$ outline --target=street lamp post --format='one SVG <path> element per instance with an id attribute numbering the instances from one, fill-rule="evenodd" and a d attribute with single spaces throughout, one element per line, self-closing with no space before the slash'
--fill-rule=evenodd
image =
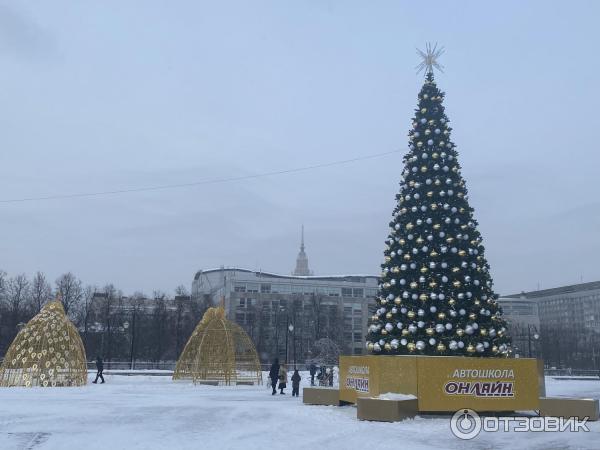
<path id="1" fill-rule="evenodd" d="M 294 325 L 290 321 L 289 314 L 287 317 L 287 330 L 286 334 L 285 355 L 285 360 L 286 366 L 288 363 L 288 337 L 290 333 L 293 333 L 294 329 Z M 295 362 L 295 339 L 293 343 L 294 347 L 294 364 Z"/>
<path id="2" fill-rule="evenodd" d="M 134 370 L 134 356 L 135 334 L 135 321 L 136 317 L 135 313 L 132 314 L 131 333 L 131 337 L 130 342 L 131 340 L 130 349 L 130 370 Z M 127 330 L 131 324 L 127 321 L 126 320 L 123 324 L 123 328 Z"/>
<path id="3" fill-rule="evenodd" d="M 531 359 L 532 355 L 532 338 L 537 341 L 538 340 L 540 336 L 537 332 L 536 327 L 531 325 L 532 324 L 528 324 L 528 355 Z M 533 326 L 534 335 L 532 336 L 531 332 Z"/>
<path id="4" fill-rule="evenodd" d="M 296 368 L 296 357 L 295 344 L 295 340 L 294 325 L 291 323 L 289 323 L 288 328 L 289 332 L 292 333 L 293 347 L 293 354 L 294 368 Z"/>

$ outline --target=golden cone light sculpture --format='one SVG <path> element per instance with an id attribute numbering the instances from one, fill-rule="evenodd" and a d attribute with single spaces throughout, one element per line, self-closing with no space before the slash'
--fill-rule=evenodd
<path id="1" fill-rule="evenodd" d="M 87 371 L 85 350 L 78 332 L 75 327 L 66 315 L 61 302 L 57 299 L 46 304 L 39 313 L 28 322 L 19 332 L 5 355 L 0 371 L 0 387 L 25 386 L 25 387 L 40 386 L 44 387 L 79 386 L 85 385 L 87 381 Z"/>
<path id="2" fill-rule="evenodd" d="M 208 309 L 190 337 L 177 363 L 173 376 L 173 380 L 190 379 L 195 383 L 214 382 L 227 385 L 239 383 L 262 383 L 262 375 L 260 363 L 254 344 L 248 335 L 239 325 L 225 318 L 224 307 L 214 307 Z"/>

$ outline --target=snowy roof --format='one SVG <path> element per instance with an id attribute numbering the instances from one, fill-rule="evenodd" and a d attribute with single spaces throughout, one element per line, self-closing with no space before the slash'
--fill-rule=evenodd
<path id="1" fill-rule="evenodd" d="M 254 273 L 259 276 L 263 275 L 268 277 L 279 278 L 296 279 L 319 280 L 329 281 L 340 280 L 349 280 L 359 278 L 379 278 L 378 276 L 370 274 L 350 274 L 344 275 L 302 276 L 288 275 L 276 274 L 271 272 L 251 270 L 250 269 L 231 267 L 223 267 L 219 268 L 216 268 L 204 270 L 199 270 L 195 275 L 194 279 L 197 280 L 202 274 L 225 271 L 236 271 L 250 273 Z"/>
<path id="2" fill-rule="evenodd" d="M 502 297 L 509 298 L 517 298 L 522 297 L 531 298 L 544 297 L 562 294 L 594 290 L 600 289 L 600 281 L 593 281 L 595 282 L 590 282 L 571 285 L 541 290 L 527 292 L 523 292 L 516 294 L 507 295 Z"/>

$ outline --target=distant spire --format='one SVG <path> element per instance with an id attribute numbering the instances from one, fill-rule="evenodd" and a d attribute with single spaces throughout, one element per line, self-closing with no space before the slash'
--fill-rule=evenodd
<path id="1" fill-rule="evenodd" d="M 313 274 L 309 269 L 308 262 L 308 258 L 305 252 L 304 233 L 304 227 L 302 224 L 301 231 L 301 236 L 300 251 L 297 257 L 295 270 L 292 273 L 292 275 L 299 276 L 309 276 Z"/>

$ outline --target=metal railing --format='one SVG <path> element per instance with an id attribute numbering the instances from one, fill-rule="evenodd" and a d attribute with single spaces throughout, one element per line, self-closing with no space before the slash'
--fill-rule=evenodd
<path id="1" fill-rule="evenodd" d="M 545 369 L 543 373 L 547 376 L 562 376 L 569 377 L 567 376 L 582 377 L 600 377 L 600 371 L 593 369 L 572 369 L 566 368 L 568 369 Z"/>
<path id="2" fill-rule="evenodd" d="M 129 361 L 104 361 L 104 371 L 115 370 L 168 370 L 173 371 L 175 368 L 176 361 L 135 361 L 134 365 Z M 96 370 L 96 361 L 88 361 L 87 366 L 88 370 Z"/>

